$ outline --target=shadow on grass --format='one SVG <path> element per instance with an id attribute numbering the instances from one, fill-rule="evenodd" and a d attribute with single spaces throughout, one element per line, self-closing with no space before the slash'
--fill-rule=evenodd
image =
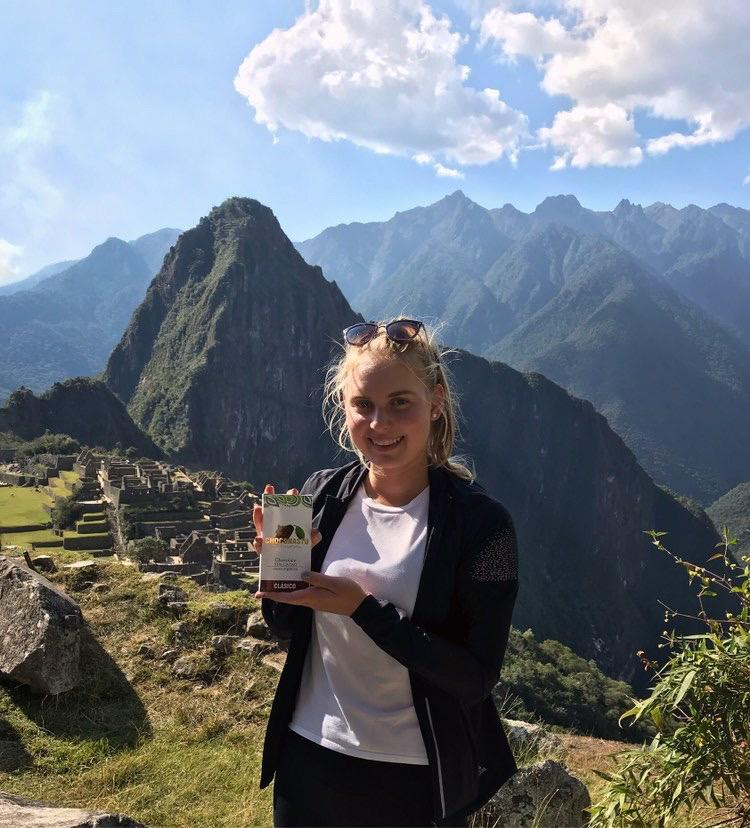
<path id="1" fill-rule="evenodd" d="M 22 743 L 20 736 L 14 727 L 4 718 L 0 715 L 0 772 L 14 772 L 29 767 L 33 764 L 33 759 Z"/>
<path id="2" fill-rule="evenodd" d="M 46 696 L 33 693 L 28 687 L 4 679 L 2 683 L 13 703 L 32 721 L 53 736 L 72 741 L 106 741 L 110 749 L 117 750 L 134 746 L 141 740 L 151 738 L 152 732 L 146 710 L 124 674 L 95 638 L 88 627 L 84 626 L 81 631 L 81 679 L 78 687 L 64 693 Z"/>

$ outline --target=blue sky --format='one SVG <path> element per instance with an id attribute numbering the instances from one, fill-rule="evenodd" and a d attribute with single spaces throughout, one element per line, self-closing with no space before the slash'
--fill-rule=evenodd
<path id="1" fill-rule="evenodd" d="M 669 20 L 643 20 L 642 0 L 557 0 L 553 3 L 474 0 L 428 3 L 423 0 L 329 0 L 322 2 L 198 2 L 58 3 L 31 0 L 3 5 L 0 49 L 0 283 L 20 278 L 51 262 L 82 256 L 110 235 L 130 239 L 165 226 L 187 228 L 230 195 L 252 196 L 272 207 L 289 237 L 301 241 L 338 222 L 384 220 L 397 211 L 432 202 L 458 188 L 488 208 L 510 202 L 526 212 L 549 194 L 574 193 L 585 206 L 612 209 L 622 197 L 645 204 L 660 200 L 679 206 L 722 202 L 750 208 L 750 84 L 747 80 L 750 5 L 737 2 L 726 26 L 706 25 L 712 8 L 705 0 L 682 0 Z M 245 72 L 235 87 L 235 78 L 246 57 Z M 601 3 L 611 12 L 602 24 Z M 626 50 L 636 43 L 638 60 Z"/>

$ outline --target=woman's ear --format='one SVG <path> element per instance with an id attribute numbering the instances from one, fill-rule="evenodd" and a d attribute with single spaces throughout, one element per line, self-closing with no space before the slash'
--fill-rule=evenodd
<path id="1" fill-rule="evenodd" d="M 438 383 L 435 387 L 432 392 L 431 415 L 431 419 L 437 420 L 444 410 L 445 392 L 443 385 Z"/>

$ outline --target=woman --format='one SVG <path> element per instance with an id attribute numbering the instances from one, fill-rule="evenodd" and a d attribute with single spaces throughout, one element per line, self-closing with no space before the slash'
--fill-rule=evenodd
<path id="1" fill-rule="evenodd" d="M 315 472 L 300 490 L 313 496 L 313 549 L 308 588 L 284 594 L 260 593 L 263 615 L 275 635 L 292 639 L 267 726 L 260 786 L 268 786 L 274 774 L 274 826 L 460 826 L 517 770 L 491 696 L 504 657 L 518 585 L 515 531 L 508 511 L 473 482 L 472 472 L 451 457 L 456 426 L 453 397 L 437 344 L 421 322 L 399 318 L 387 324 L 359 323 L 346 329 L 343 355 L 328 369 L 324 408 L 335 440 L 359 459 L 343 467 Z M 257 550 L 262 546 L 262 511 L 256 506 Z"/>

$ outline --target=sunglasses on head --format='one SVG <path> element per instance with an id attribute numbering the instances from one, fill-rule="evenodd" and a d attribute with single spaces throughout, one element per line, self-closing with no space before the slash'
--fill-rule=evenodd
<path id="1" fill-rule="evenodd" d="M 345 340 L 349 345 L 361 346 L 370 341 L 377 333 L 381 327 L 385 328 L 387 337 L 397 343 L 405 343 L 414 339 L 423 327 L 422 322 L 408 319 L 398 319 L 385 324 L 370 322 L 357 323 L 344 329 L 343 334 Z"/>

